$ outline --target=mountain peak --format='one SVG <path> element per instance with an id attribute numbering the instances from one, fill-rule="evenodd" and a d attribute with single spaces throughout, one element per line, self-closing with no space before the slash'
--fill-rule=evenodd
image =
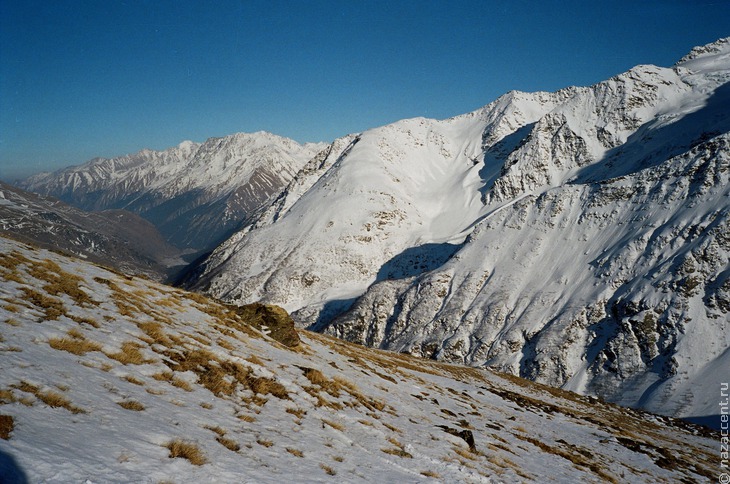
<path id="1" fill-rule="evenodd" d="M 730 338 L 720 322 L 728 320 L 728 259 L 730 250 L 720 233 L 728 227 L 727 137 L 730 130 L 727 85 L 730 62 L 727 38 L 686 55 L 681 69 L 642 65 L 595 85 L 532 93 L 511 91 L 474 113 L 445 120 L 411 119 L 372 129 L 319 155 L 293 179 L 284 201 L 277 199 L 241 233 L 217 248 L 203 264 L 197 287 L 231 303 L 242 304 L 260 299 L 288 308 L 301 325 L 370 346 L 478 366 L 488 365 L 534 380 L 673 415 L 698 417 L 713 411 L 706 394 L 717 381 L 712 369 L 726 361 Z M 697 332 L 713 335 L 713 348 L 700 347 L 688 322 Z"/>

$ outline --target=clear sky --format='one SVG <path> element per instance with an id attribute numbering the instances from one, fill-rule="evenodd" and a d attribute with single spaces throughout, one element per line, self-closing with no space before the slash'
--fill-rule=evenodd
<path id="1" fill-rule="evenodd" d="M 478 109 L 509 90 L 555 90 L 571 85 L 590 85 L 642 63 L 669 66 L 694 47 L 730 35 L 730 0 L 533 1 L 265 0 L 171 0 L 0 0 L 0 178 L 5 180 L 85 162 L 95 156 L 112 157 L 148 148 L 165 149 L 187 139 L 199 141 L 236 132 L 265 130 L 300 141 L 326 141 L 412 116 L 444 118 Z"/>

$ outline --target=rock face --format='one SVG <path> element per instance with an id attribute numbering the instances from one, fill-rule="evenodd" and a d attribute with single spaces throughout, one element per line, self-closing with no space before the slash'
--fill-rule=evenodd
<path id="1" fill-rule="evenodd" d="M 411 119 L 341 139 L 306 165 L 277 199 L 252 225 L 227 240 L 199 267 L 197 287 L 232 303 L 243 304 L 261 299 L 287 308 L 300 324 L 367 345 L 474 365 L 488 365 L 545 383 L 668 414 L 684 416 L 716 415 L 717 369 L 730 367 L 728 253 L 728 164 L 730 120 L 730 43 L 725 39 L 697 49 L 670 68 L 643 65 L 590 87 L 572 87 L 553 93 L 510 92 L 480 110 L 448 120 Z"/>
<path id="2" fill-rule="evenodd" d="M 241 225 L 285 186 L 299 169 L 326 144 L 303 144 L 265 132 L 251 133 L 241 133 L 221 138 L 212 138 L 201 144 L 187 141 L 165 151 L 144 150 L 134 154 L 111 159 L 95 159 L 85 164 L 56 172 L 36 175 L 22 182 L 21 186 L 29 191 L 54 196 L 83 210 L 126 209 L 142 216 L 157 226 L 168 242 L 178 247 L 201 251 L 210 250 Z"/>
<path id="3" fill-rule="evenodd" d="M 300 339 L 295 327 L 294 322 L 290 315 L 282 308 L 278 306 L 258 303 L 254 303 L 235 308 L 235 312 L 248 324 L 254 327 L 285 346 L 290 347 L 297 347 L 300 343 Z"/>

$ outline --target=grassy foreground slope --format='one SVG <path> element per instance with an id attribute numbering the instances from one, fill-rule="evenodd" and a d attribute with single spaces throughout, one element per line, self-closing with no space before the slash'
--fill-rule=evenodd
<path id="1" fill-rule="evenodd" d="M 0 237 L 0 472 L 25 476 L 31 482 L 272 482 L 287 479 L 298 482 L 467 482 L 559 480 L 577 482 L 637 482 L 714 480 L 718 472 L 717 436 L 675 421 L 614 406 L 510 376 L 369 349 L 301 330 L 298 340 L 278 338 L 287 316 L 274 308 L 254 322 L 253 313 L 226 307 L 204 297 L 115 272 Z"/>

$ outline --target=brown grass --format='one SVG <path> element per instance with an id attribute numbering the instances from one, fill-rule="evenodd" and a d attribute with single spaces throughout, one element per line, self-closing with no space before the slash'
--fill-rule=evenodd
<path id="1" fill-rule="evenodd" d="M 295 416 L 300 419 L 302 419 L 305 414 L 306 416 L 307 412 L 308 411 L 298 408 L 293 408 L 289 407 L 291 408 L 286 408 L 286 412 Z"/>
<path id="2" fill-rule="evenodd" d="M 66 273 L 67 276 L 51 282 L 43 286 L 43 289 L 52 295 L 57 296 L 61 294 L 65 294 L 71 297 L 75 304 L 79 306 L 90 305 L 98 305 L 98 303 L 90 298 L 88 294 L 79 287 L 80 278 Z"/>
<path id="3" fill-rule="evenodd" d="M 14 417 L 7 415 L 0 415 L 0 439 L 8 440 L 10 439 L 10 435 L 14 429 Z"/>
<path id="4" fill-rule="evenodd" d="M 16 402 L 17 400 L 14 395 L 12 391 L 8 389 L 0 389 L 0 404 L 7 404 Z"/>
<path id="5" fill-rule="evenodd" d="M 173 343 L 163 329 L 161 324 L 157 322 L 143 322 L 137 324 L 137 327 L 145 333 L 150 339 L 149 344 L 156 343 L 167 347 L 171 347 Z"/>
<path id="6" fill-rule="evenodd" d="M 331 467 L 324 464 L 320 464 L 320 468 L 321 468 L 329 475 L 333 476 L 337 474 L 335 470 L 331 468 Z"/>
<path id="7" fill-rule="evenodd" d="M 105 353 L 107 357 L 115 360 L 125 365 L 131 364 L 136 365 L 146 364 L 151 362 L 150 360 L 146 360 L 140 349 L 142 346 L 138 343 L 130 341 L 122 343 L 121 350 L 116 353 Z"/>
<path id="8" fill-rule="evenodd" d="M 266 366 L 266 363 L 260 358 L 256 355 L 255 354 L 251 354 L 246 357 L 245 360 L 253 364 L 260 366 Z"/>
<path id="9" fill-rule="evenodd" d="M 117 402 L 117 404 L 123 408 L 134 411 L 141 411 L 145 410 L 145 408 L 143 404 L 137 401 L 131 400 L 124 400 L 126 401 Z"/>
<path id="10" fill-rule="evenodd" d="M 260 445 L 268 448 L 274 445 L 273 441 L 263 439 L 259 438 L 256 442 Z"/>
<path id="11" fill-rule="evenodd" d="M 48 259 L 39 262 L 35 261 L 30 262 L 30 266 L 27 271 L 31 276 L 47 283 L 42 287 L 47 293 L 56 296 L 63 294 L 68 295 L 74 302 L 77 306 L 90 305 L 98 305 L 98 303 L 90 298 L 88 294 L 80 288 L 80 283 L 84 282 L 81 277 L 63 270 L 57 263 Z"/>
<path id="12" fill-rule="evenodd" d="M 274 379 L 263 377 L 257 377 L 253 374 L 251 369 L 237 362 L 218 359 L 211 351 L 204 349 L 193 349 L 195 350 L 173 351 L 168 351 L 164 353 L 171 361 L 165 360 L 166 364 L 176 371 L 191 371 L 197 375 L 200 383 L 215 395 L 219 397 L 225 395 L 230 396 L 236 391 L 239 385 L 254 392 L 254 394 L 271 395 L 281 399 L 289 399 L 288 393 L 283 385 Z"/>
<path id="13" fill-rule="evenodd" d="M 131 375 L 127 375 L 123 377 L 123 379 L 131 383 L 139 386 L 143 386 L 145 382 Z"/>
<path id="14" fill-rule="evenodd" d="M 31 263 L 31 260 L 25 257 L 24 255 L 17 251 L 13 250 L 10 254 L 0 254 L 0 267 L 6 268 L 10 270 L 15 270 L 20 264 L 27 263 Z"/>
<path id="15" fill-rule="evenodd" d="M 468 450 L 460 447 L 454 446 L 453 448 L 454 452 L 460 456 L 470 460 L 476 460 L 476 458 L 475 454 Z"/>
<path id="16" fill-rule="evenodd" d="M 152 378 L 158 381 L 164 381 L 171 382 L 174 376 L 173 372 L 167 371 L 162 371 L 151 375 Z"/>
<path id="17" fill-rule="evenodd" d="M 254 416 L 247 414 L 239 414 L 241 415 L 237 415 L 237 418 L 242 421 L 250 423 L 251 423 L 257 420 L 256 419 Z"/>
<path id="18" fill-rule="evenodd" d="M 92 319 L 87 317 L 83 317 L 74 315 L 69 315 L 68 317 L 74 321 L 81 325 L 86 324 L 95 328 L 100 328 L 101 326 L 99 323 Z"/>
<path id="19" fill-rule="evenodd" d="M 231 439 L 221 436 L 217 437 L 215 440 L 228 449 L 234 452 L 235 452 L 239 451 L 241 447 L 238 443 Z"/>
<path id="20" fill-rule="evenodd" d="M 379 400 L 365 396 L 360 392 L 354 384 L 345 379 L 336 376 L 331 379 L 326 376 L 318 369 L 303 367 L 299 367 L 303 372 L 305 377 L 315 386 L 303 387 L 306 392 L 318 399 L 317 406 L 326 406 L 340 410 L 343 406 L 336 402 L 331 402 L 317 394 L 322 390 L 334 398 L 339 398 L 343 392 L 348 394 L 355 400 L 346 405 L 351 406 L 362 405 L 372 411 L 382 411 L 385 407 L 385 403 Z"/>
<path id="21" fill-rule="evenodd" d="M 394 455 L 405 458 L 412 458 L 413 456 L 409 453 L 404 450 L 404 445 L 393 437 L 390 437 L 386 440 L 390 443 L 396 447 L 394 448 L 382 448 L 381 451 L 388 454 Z"/>
<path id="22" fill-rule="evenodd" d="M 204 454 L 196 444 L 191 442 L 177 439 L 167 443 L 165 446 L 170 452 L 169 458 L 183 458 L 188 460 L 191 464 L 200 466 L 208 462 Z"/>
<path id="23" fill-rule="evenodd" d="M 34 395 L 45 404 L 53 408 L 63 408 L 75 414 L 87 413 L 82 409 L 75 406 L 63 395 L 53 391 L 42 391 L 36 386 L 24 381 L 17 385 L 12 385 L 12 387 L 27 393 L 30 393 Z"/>
<path id="24" fill-rule="evenodd" d="M 433 471 L 428 470 L 426 471 L 421 471 L 420 474 L 426 477 L 436 478 L 437 479 L 441 477 L 439 474 Z"/>
<path id="25" fill-rule="evenodd" d="M 54 297 L 50 297 L 31 288 L 24 287 L 20 289 L 24 294 L 23 298 L 44 311 L 44 319 L 49 321 L 58 319 L 61 316 L 66 314 L 66 309 L 63 303 L 60 299 Z"/>
<path id="26" fill-rule="evenodd" d="M 21 310 L 20 309 L 17 305 L 9 303 L 9 304 L 4 305 L 3 308 L 7 311 L 13 313 L 17 313 Z"/>
<path id="27" fill-rule="evenodd" d="M 304 456 L 303 452 L 299 450 L 293 448 L 287 447 L 286 450 L 289 453 L 297 457 L 303 458 Z"/>
<path id="28" fill-rule="evenodd" d="M 207 425 L 203 427 L 206 429 L 214 432 L 219 436 L 224 436 L 227 432 L 226 430 L 219 426 L 211 426 Z"/>
<path id="29" fill-rule="evenodd" d="M 58 350 L 66 351 L 75 355 L 82 355 L 88 352 L 99 351 L 103 348 L 99 343 L 86 339 L 84 335 L 76 329 L 73 329 L 68 332 L 68 336 L 60 338 L 51 338 L 48 342 L 51 347 Z"/>
<path id="30" fill-rule="evenodd" d="M 331 427 L 332 428 L 340 431 L 344 431 L 344 426 L 336 422 L 326 419 L 322 419 L 322 423 Z"/>

